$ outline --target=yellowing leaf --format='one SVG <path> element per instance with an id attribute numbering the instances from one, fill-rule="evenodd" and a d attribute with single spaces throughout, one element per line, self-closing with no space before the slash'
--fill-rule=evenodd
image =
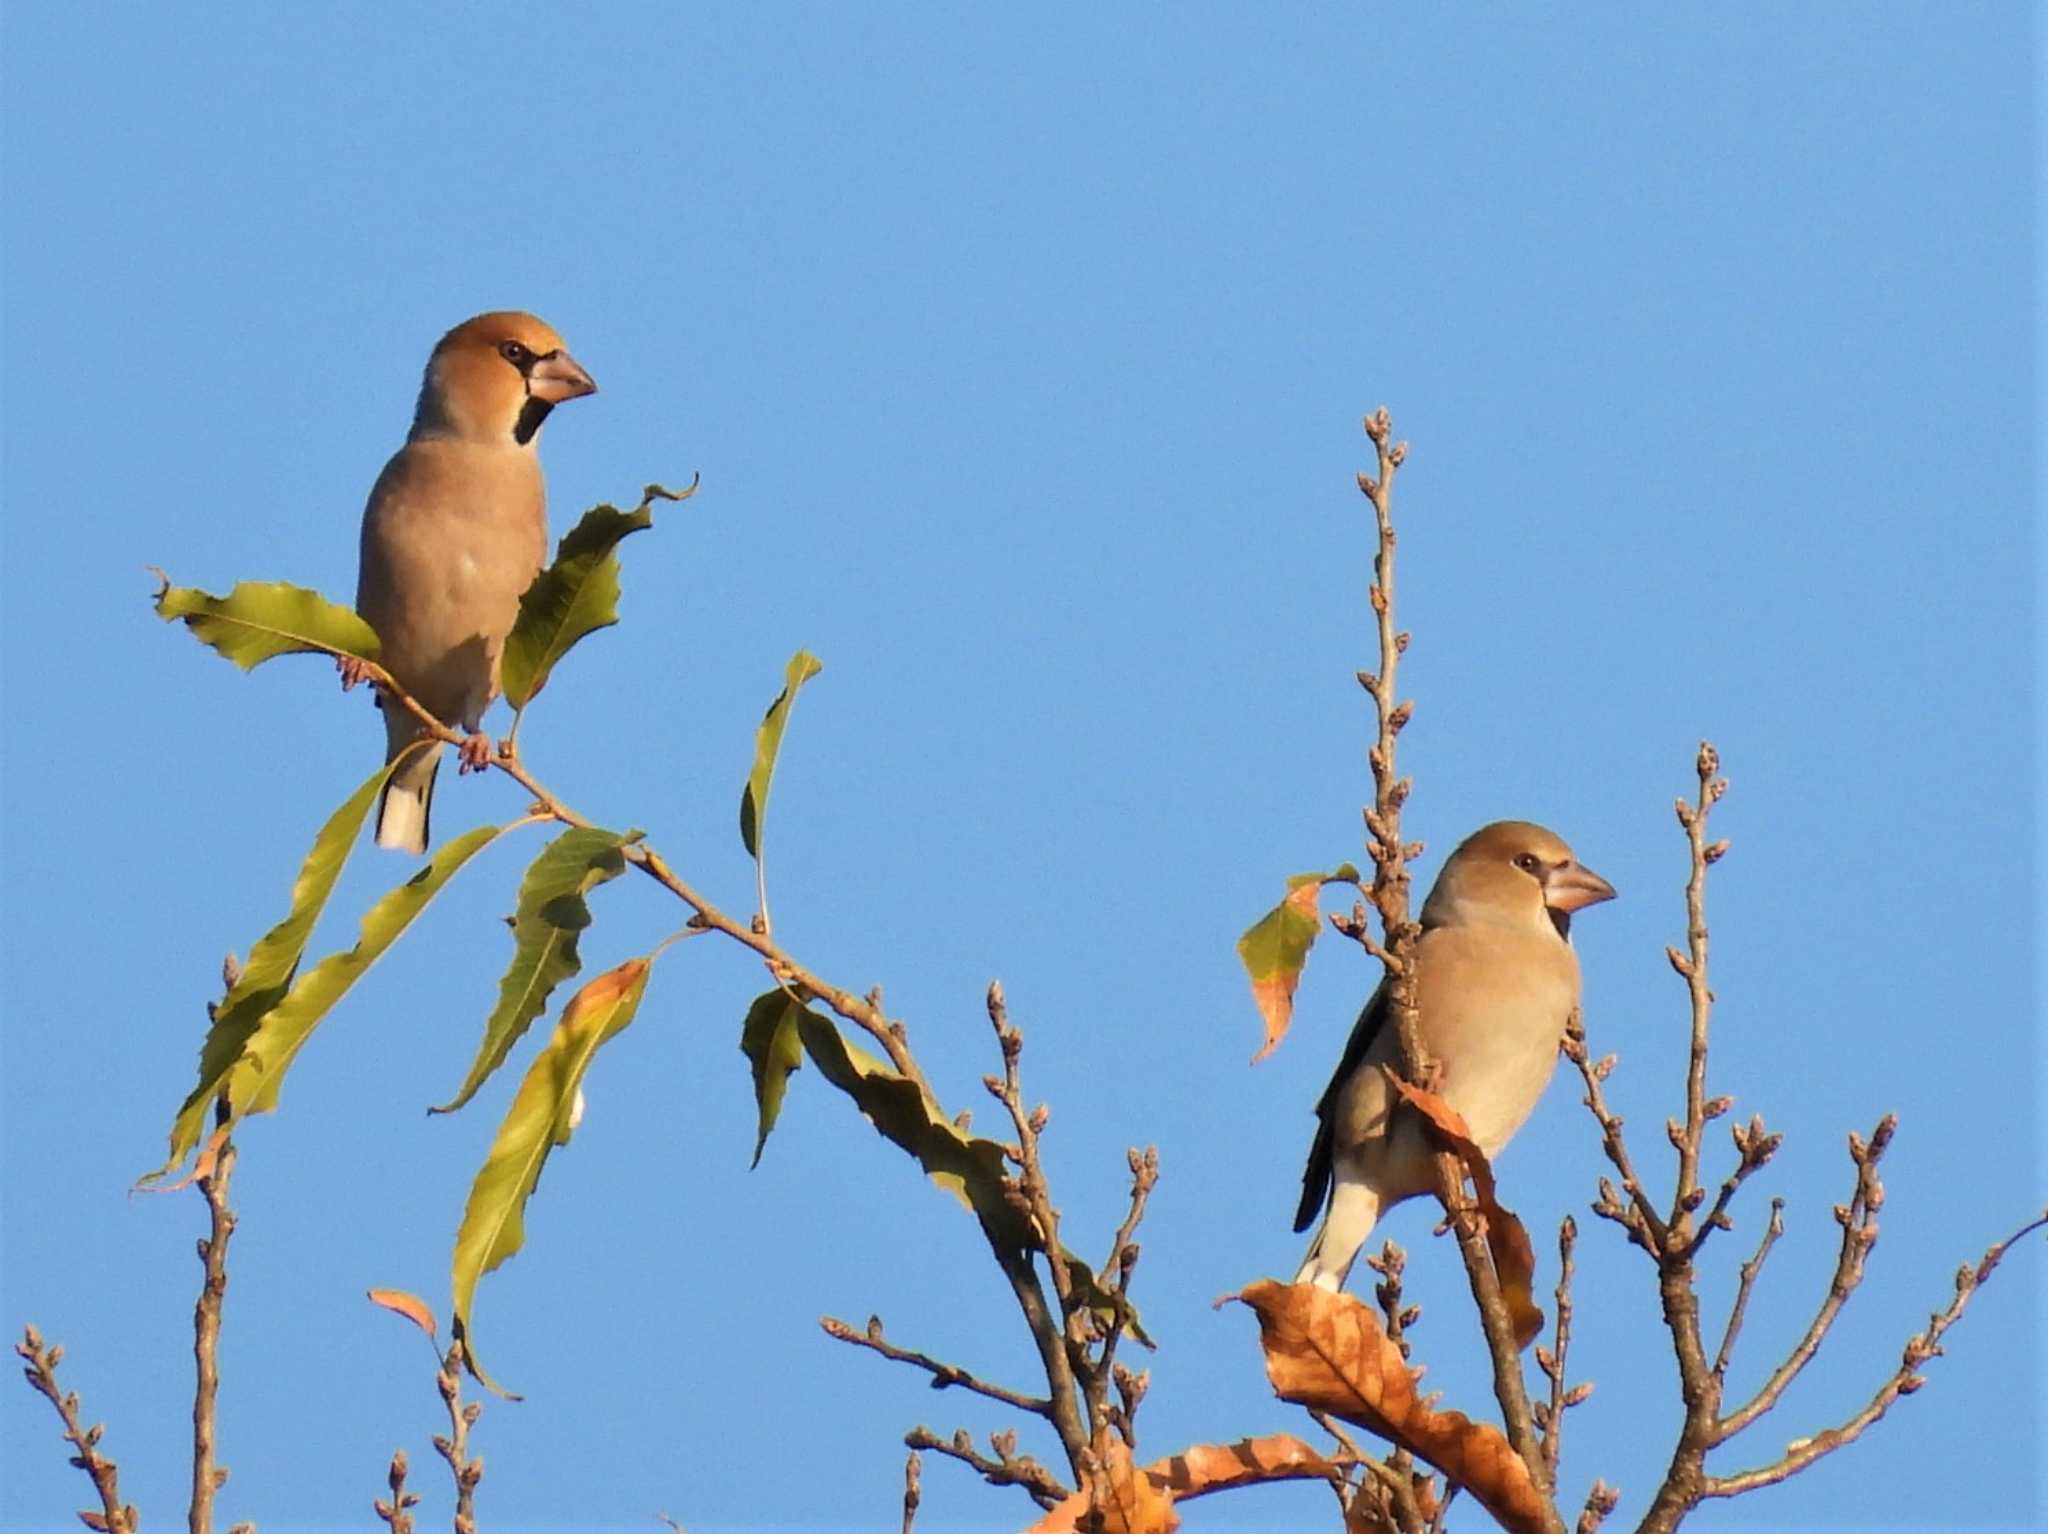
<path id="1" fill-rule="evenodd" d="M 1545 1503 L 1526 1466 L 1499 1430 L 1454 1411 L 1437 1411 L 1423 1404 L 1417 1386 L 1419 1372 L 1410 1368 L 1371 1310 L 1352 1295 L 1328 1292 L 1313 1285 L 1260 1280 L 1233 1296 L 1258 1314 L 1269 1382 L 1281 1399 L 1342 1418 L 1401 1445 L 1467 1489 L 1510 1534 L 1535 1534 L 1544 1527 Z"/>
<path id="2" fill-rule="evenodd" d="M 483 1371 L 474 1351 L 472 1320 L 474 1294 L 479 1279 L 518 1252 L 524 1241 L 523 1213 L 552 1148 L 568 1142 L 581 1083 L 598 1049 L 630 1024 L 646 988 L 650 961 L 636 958 L 592 979 L 568 1002 L 550 1040 L 531 1064 L 496 1134 L 486 1160 L 473 1182 L 455 1242 L 453 1258 L 454 1331 L 471 1374 L 493 1391 L 506 1395 Z"/>
<path id="3" fill-rule="evenodd" d="M 779 749 L 795 697 L 802 685 L 822 670 L 822 663 L 807 651 L 799 650 L 788 663 L 784 687 L 767 710 L 757 732 L 755 761 L 743 790 L 740 808 L 740 826 L 743 844 L 750 855 L 759 858 L 765 813 Z"/>
<path id="4" fill-rule="evenodd" d="M 380 649 L 377 635 L 360 616 L 309 589 L 280 582 L 240 582 L 222 599 L 193 588 L 173 588 L 165 579 L 155 598 L 156 613 L 167 621 L 183 621 L 195 636 L 225 658 L 246 670 L 282 654 L 319 653 L 375 660 Z"/>
<path id="5" fill-rule="evenodd" d="M 1325 883 L 1358 881 L 1358 871 L 1348 862 L 1329 874 L 1307 873 L 1289 878 L 1287 896 L 1241 936 L 1236 948 L 1251 982 L 1254 999 L 1265 1024 L 1265 1040 L 1252 1058 L 1253 1064 L 1268 1056 L 1283 1038 L 1291 1021 L 1293 999 L 1310 950 L 1322 930 L 1317 898 Z"/>
<path id="6" fill-rule="evenodd" d="M 455 1098 L 429 1112 L 452 1112 L 467 1104 L 547 1005 L 555 986 L 580 971 L 579 938 L 591 920 L 585 894 L 624 871 L 623 847 L 638 837 L 595 828 L 571 828 L 556 838 L 530 864 L 523 878 L 512 926 L 515 952 L 500 983 L 498 1000 L 488 1020 L 474 1061 Z"/>

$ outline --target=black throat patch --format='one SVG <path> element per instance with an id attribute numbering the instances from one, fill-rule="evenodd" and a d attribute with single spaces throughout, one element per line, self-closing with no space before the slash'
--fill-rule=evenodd
<path id="1" fill-rule="evenodd" d="M 514 428 L 514 438 L 521 446 L 530 443 L 553 408 L 553 403 L 529 395 L 522 406 Z"/>

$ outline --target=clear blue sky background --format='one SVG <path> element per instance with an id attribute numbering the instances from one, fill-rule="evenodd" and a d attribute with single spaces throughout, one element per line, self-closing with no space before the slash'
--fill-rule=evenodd
<path id="1" fill-rule="evenodd" d="M 1827 1280 L 1850 1131 L 1901 1114 L 1871 1276 L 1806 1379 L 1718 1468 L 1736 1470 L 1855 1410 L 1968 1258 L 2042 1205 L 2037 837 L 2037 44 L 2027 7 L 1805 7 L 1645 20 L 1567 8 L 1423 20 L 1359 6 L 1066 8 L 1017 19 L 924 7 L 211 7 L 206 14 L 10 5 L 5 16 L 4 1322 L 47 1330 L 153 1528 L 182 1517 L 198 1197 L 129 1198 L 187 1088 L 219 962 L 273 922 L 312 829 L 376 761 L 375 714 L 312 660 L 240 675 L 150 615 L 148 563 L 194 585 L 282 577 L 350 596 L 362 496 L 404 431 L 428 346 L 478 309 L 527 306 L 554 322 L 603 387 L 546 429 L 557 531 L 584 506 L 702 471 L 702 495 L 626 547 L 626 623 L 578 652 L 529 722 L 528 760 L 594 818 L 638 826 L 732 910 L 752 897 L 734 812 L 756 721 L 799 645 L 825 658 L 787 745 L 770 830 L 777 931 L 808 964 L 856 990 L 881 982 L 950 1106 L 989 1113 L 983 986 L 1006 981 L 1072 1238 L 1099 1252 L 1124 1202 L 1123 1148 L 1156 1142 L 1163 1162 L 1136 1292 L 1159 1339 L 1142 1449 L 1311 1427 L 1266 1390 L 1250 1315 L 1209 1300 L 1299 1260 L 1289 1221 L 1315 1098 L 1373 972 L 1342 943 L 1318 950 L 1295 1033 L 1265 1065 L 1232 942 L 1293 872 L 1359 856 L 1368 715 L 1362 412 L 1385 401 L 1415 448 L 1401 491 L 1414 831 L 1432 850 L 1507 814 L 1555 825 L 1624 895 L 1580 922 L 1590 1024 L 1643 1158 L 1665 1176 L 1686 1013 L 1661 949 L 1682 936 L 1683 845 L 1669 808 L 1711 735 L 1733 781 L 1713 888 L 1719 1086 L 1789 1136 L 1714 1259 L 1715 1313 L 1776 1189 L 1789 1210 L 1734 1376 L 1747 1386 L 1803 1326 Z M 822 1337 L 817 1316 L 883 1314 L 896 1338 L 1028 1388 L 1026 1336 L 971 1223 L 807 1070 L 757 1172 L 739 1022 L 761 972 L 710 940 L 664 958 L 639 1021 L 596 1065 L 589 1118 L 529 1211 L 529 1247 L 481 1291 L 483 1356 L 528 1398 L 483 1416 L 487 1527 L 893 1528 L 906 1428 L 998 1427 L 1014 1417 Z M 423 1117 L 459 1080 L 494 988 L 525 839 L 474 866 L 314 1039 L 273 1116 L 244 1134 L 222 1404 L 225 1515 L 274 1531 L 364 1527 L 394 1446 L 444 1518 L 427 1354 L 363 1289 L 404 1286 L 446 1308 L 450 1235 L 517 1071 L 456 1119 Z M 1698 1525 L 1994 1527 L 2043 1515 L 2040 1241 L 1983 1293 L 1923 1391 L 1840 1459 Z M 1570 1421 L 1567 1494 L 1603 1474 L 1639 1516 L 1677 1420 L 1671 1361 L 1643 1263 L 1584 1212 L 1602 1163 L 1575 1093 L 1561 1080 L 1502 1165 L 1509 1198 L 1540 1232 L 1577 1209 L 1585 1230 L 1574 1365 L 1600 1389 Z M 1411 1246 L 1431 1383 L 1470 1410 L 1488 1405 L 1455 1258 L 1412 1205 L 1388 1229 Z M 0 1522 L 56 1530 L 85 1498 L 41 1401 L 0 1391 Z M 639 878 L 598 895 L 593 965 L 646 951 L 678 913 Z M 922 1528 L 1021 1528 L 1029 1504 L 933 1461 Z M 1331 1527 L 1326 1493 L 1291 1486 L 1190 1507 L 1189 1528 Z M 360 909 L 412 865 L 364 848 L 314 949 L 346 945 Z M 523 807 L 510 784 L 443 777 L 442 833 Z"/>

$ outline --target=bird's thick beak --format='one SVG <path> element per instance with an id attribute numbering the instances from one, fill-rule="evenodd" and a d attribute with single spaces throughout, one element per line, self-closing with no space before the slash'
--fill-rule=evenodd
<path id="1" fill-rule="evenodd" d="M 1550 909 L 1570 913 L 1590 905 L 1615 898 L 1617 892 L 1608 882 L 1590 870 L 1573 861 L 1554 869 L 1545 881 L 1545 903 Z"/>
<path id="2" fill-rule="evenodd" d="M 532 397 L 551 404 L 596 392 L 597 386 L 586 371 L 565 351 L 558 350 L 536 360 L 527 373 L 528 389 Z"/>

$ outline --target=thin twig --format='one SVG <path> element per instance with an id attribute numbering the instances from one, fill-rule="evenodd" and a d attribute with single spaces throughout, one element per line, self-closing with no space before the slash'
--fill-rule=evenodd
<path id="1" fill-rule="evenodd" d="M 1782 1457 L 1772 1463 L 1733 1475 L 1708 1478 L 1702 1493 L 1708 1497 L 1728 1497 L 1777 1483 L 1854 1440 L 1884 1415 L 1896 1398 L 1916 1392 L 1926 1382 L 1920 1368 L 1941 1354 L 1940 1339 L 1961 1317 L 1967 1305 L 2011 1247 L 2036 1230 L 2048 1228 L 2048 1213 L 2044 1213 L 1990 1248 L 1976 1265 L 1965 1264 L 1957 1271 L 1954 1296 L 1944 1310 L 1931 1316 L 1928 1326 L 1908 1340 L 1898 1369 L 1882 1384 L 1870 1402 L 1844 1423 L 1793 1443 Z"/>
<path id="2" fill-rule="evenodd" d="M 231 1140 L 223 1140 L 212 1160 L 211 1170 L 195 1179 L 209 1209 L 209 1234 L 196 1247 L 203 1267 L 203 1281 L 194 1312 L 195 1391 L 193 1413 L 193 1468 L 188 1520 L 189 1534 L 210 1534 L 214 1495 L 228 1480 L 228 1470 L 215 1464 L 218 1385 L 218 1348 L 228 1276 L 225 1259 L 238 1219 L 228 1203 L 231 1178 L 238 1151 Z M 217 1108 L 217 1120 L 224 1127 L 228 1109 L 223 1101 Z"/>
<path id="3" fill-rule="evenodd" d="M 990 1434 L 994 1457 L 979 1453 L 965 1429 L 958 1429 L 951 1439 L 940 1439 L 922 1424 L 905 1435 L 905 1444 L 912 1449 L 936 1452 L 968 1465 L 992 1485 L 1021 1487 L 1040 1507 L 1049 1509 L 1072 1494 L 1042 1463 L 1027 1455 L 1015 1453 L 1016 1436 L 1014 1432 Z"/>
<path id="4" fill-rule="evenodd" d="M 1684 1418 L 1670 1462 L 1642 1523 L 1640 1534 L 1668 1534 L 1700 1499 L 1706 1481 L 1705 1456 L 1714 1443 L 1722 1386 L 1704 1353 L 1694 1266 L 1694 1215 L 1706 1197 L 1697 1180 L 1700 1142 L 1708 1116 L 1705 1074 L 1713 998 L 1708 982 L 1708 932 L 1705 915 L 1706 869 L 1726 852 L 1726 842 L 1707 843 L 1704 836 L 1712 808 L 1726 792 L 1727 782 L 1719 777 L 1720 758 L 1712 743 L 1702 741 L 1696 757 L 1697 794 L 1694 801 L 1678 800 L 1674 809 L 1690 849 L 1686 890 L 1688 953 L 1667 950 L 1667 958 L 1687 984 L 1691 1022 L 1684 1125 L 1674 1121 L 1666 1127 L 1678 1155 L 1677 1185 L 1657 1243 L 1659 1301 L 1677 1365 Z"/>
<path id="5" fill-rule="evenodd" d="M 409 1472 L 409 1461 L 401 1448 L 394 1452 L 387 1475 L 391 1498 L 388 1502 L 380 1498 L 373 1501 L 373 1509 L 387 1525 L 391 1534 L 412 1534 L 413 1524 L 410 1509 L 419 1503 L 420 1497 L 406 1490 L 406 1479 Z"/>
<path id="6" fill-rule="evenodd" d="M 1575 1534 L 1594 1534 L 1604 1520 L 1618 1507 L 1621 1493 L 1618 1489 L 1608 1486 L 1603 1480 L 1596 1478 L 1588 1494 L 1575 1528 Z"/>
<path id="7" fill-rule="evenodd" d="M 1712 1371 L 1717 1378 L 1724 1379 L 1734 1344 L 1739 1334 L 1753 1288 L 1770 1251 L 1783 1232 L 1784 1199 L 1774 1197 L 1771 1202 L 1771 1212 L 1765 1231 L 1753 1256 L 1740 1267 L 1737 1291 L 1714 1363 Z"/>
<path id="8" fill-rule="evenodd" d="M 456 1505 L 453 1526 L 456 1534 L 475 1534 L 474 1492 L 485 1471 L 482 1458 L 468 1455 L 468 1431 L 482 1414 L 482 1402 L 464 1404 L 461 1399 L 462 1348 L 457 1343 L 446 1356 L 437 1375 L 437 1387 L 450 1416 L 450 1433 L 433 1435 L 433 1445 L 449 1467 L 456 1491 Z"/>
<path id="9" fill-rule="evenodd" d="M 1379 671 L 1357 676 L 1375 704 L 1377 735 L 1368 757 L 1374 784 L 1374 803 L 1364 813 L 1375 872 L 1370 895 L 1381 917 L 1388 982 L 1388 1004 L 1401 1048 L 1401 1075 L 1420 1088 L 1434 1090 L 1441 1070 L 1423 1045 L 1415 1001 L 1414 946 L 1421 931 L 1410 915 L 1408 861 L 1422 850 L 1402 841 L 1401 812 L 1413 785 L 1398 774 L 1395 742 L 1414 714 L 1413 702 L 1399 700 L 1396 674 L 1410 638 L 1395 625 L 1395 557 L 1397 538 L 1391 513 L 1394 480 L 1407 455 L 1407 443 L 1394 440 L 1390 415 L 1383 407 L 1365 420 L 1364 427 L 1376 450 L 1377 474 L 1360 474 L 1357 483 L 1373 507 L 1377 533 L 1373 580 L 1369 590 L 1379 640 Z M 1545 1465 L 1520 1360 L 1520 1350 L 1479 1220 L 1464 1194 L 1464 1170 L 1457 1156 L 1444 1150 L 1435 1157 L 1438 1190 L 1462 1255 L 1491 1356 L 1495 1390 L 1509 1441 L 1540 1485 L 1545 1483 Z M 1545 1530 L 1562 1534 L 1562 1521 L 1546 1498 Z"/>
<path id="10" fill-rule="evenodd" d="M 1596 1061 L 1590 1059 L 1580 1014 L 1575 1010 L 1568 1020 L 1562 1051 L 1579 1071 L 1587 1093 L 1582 1100 L 1601 1127 L 1603 1151 L 1622 1178 L 1620 1194 L 1604 1176 L 1599 1183 L 1600 1197 L 1592 1207 L 1595 1213 L 1624 1227 L 1633 1242 L 1654 1259 L 1659 1259 L 1664 1243 L 1665 1224 L 1651 1203 L 1632 1164 L 1623 1134 L 1624 1121 L 1607 1107 L 1601 1085 L 1616 1063 L 1611 1055 Z"/>
<path id="11" fill-rule="evenodd" d="M 62 1421 L 64 1438 L 77 1450 L 71 1462 L 87 1474 L 102 1502 L 102 1514 L 79 1514 L 89 1527 L 101 1528 L 109 1534 L 135 1534 L 141 1518 L 133 1506 L 122 1503 L 118 1487 L 118 1469 L 113 1461 L 100 1453 L 97 1447 L 104 1433 L 103 1425 L 81 1428 L 78 1395 L 60 1391 L 55 1372 L 63 1357 L 61 1345 L 45 1346 L 38 1329 L 31 1325 L 24 1327 L 23 1340 L 14 1351 L 27 1362 L 23 1372 L 30 1385 L 48 1399 Z"/>
<path id="12" fill-rule="evenodd" d="M 1537 1346 L 1538 1365 L 1550 1381 L 1549 1400 L 1537 1407 L 1537 1421 L 1542 1430 L 1543 1454 L 1554 1486 L 1561 1450 L 1563 1414 L 1586 1399 L 1593 1389 L 1589 1383 L 1569 1388 L 1566 1383 L 1572 1312 L 1571 1286 L 1574 1274 L 1575 1222 L 1569 1214 L 1561 1221 L 1559 1237 L 1560 1274 L 1554 1294 L 1556 1316 L 1551 1347 Z"/>
<path id="13" fill-rule="evenodd" d="M 1047 1399 L 1028 1396 L 980 1379 L 966 1370 L 916 1351 L 899 1347 L 887 1341 L 879 1317 L 871 1317 L 865 1329 L 858 1329 L 834 1317 L 827 1316 L 820 1319 L 821 1329 L 836 1340 L 872 1350 L 884 1357 L 923 1369 L 932 1375 L 932 1388 L 941 1389 L 956 1386 L 1040 1416 L 1050 1416 L 1051 1404 Z"/>
<path id="14" fill-rule="evenodd" d="M 922 1457 L 920 1451 L 912 1449 L 907 1458 L 904 1471 L 905 1485 L 903 1500 L 902 1534 L 912 1534 L 916 1514 L 921 1502 L 921 1473 Z"/>
<path id="15" fill-rule="evenodd" d="M 1856 1181 L 1849 1204 L 1836 1206 L 1834 1213 L 1843 1230 L 1836 1263 L 1827 1291 L 1804 1335 L 1745 1405 L 1717 1420 L 1711 1441 L 1716 1444 L 1727 1441 L 1770 1410 L 1813 1357 L 1863 1275 L 1870 1250 L 1879 1236 L 1876 1214 L 1884 1199 L 1878 1166 L 1893 1136 L 1897 1121 L 1895 1115 L 1886 1115 L 1877 1125 L 1868 1143 L 1853 1133 L 1849 1138 L 1850 1152 L 1856 1167 Z"/>

